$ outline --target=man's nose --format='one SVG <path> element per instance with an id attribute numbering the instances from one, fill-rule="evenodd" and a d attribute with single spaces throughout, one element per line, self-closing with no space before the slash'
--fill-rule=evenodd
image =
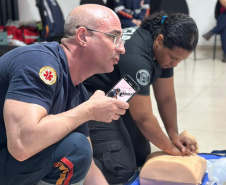
<path id="1" fill-rule="evenodd" d="M 121 44 L 117 47 L 115 48 L 116 52 L 121 54 L 125 54 L 125 50 L 124 43 L 122 41 Z"/>

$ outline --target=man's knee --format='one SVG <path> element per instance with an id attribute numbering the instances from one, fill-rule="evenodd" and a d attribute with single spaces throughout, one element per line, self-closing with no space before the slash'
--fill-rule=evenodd
<path id="1" fill-rule="evenodd" d="M 82 134 L 78 133 L 71 133 L 71 134 L 64 138 L 58 145 L 55 152 L 54 166 L 53 173 L 50 174 L 43 179 L 45 181 L 51 183 L 56 183 L 56 181 L 60 179 L 62 180 L 61 176 L 65 176 L 65 180 L 64 178 L 63 181 L 68 181 L 73 184 L 78 182 L 85 178 L 90 167 L 92 159 L 92 152 L 90 144 L 87 138 L 87 137 Z"/>
<path id="2" fill-rule="evenodd" d="M 72 182 L 78 182 L 85 178 L 86 175 L 90 167 L 92 159 L 92 152 L 90 144 L 87 138 L 87 137 L 82 134 L 78 133 L 74 134 L 74 133 L 69 136 L 70 137 L 72 138 L 69 138 L 71 142 L 71 146 L 73 147 L 72 151 L 65 156 L 67 159 L 71 159 L 71 160 L 73 164 L 73 175 Z M 79 180 L 74 180 L 77 179 Z"/>

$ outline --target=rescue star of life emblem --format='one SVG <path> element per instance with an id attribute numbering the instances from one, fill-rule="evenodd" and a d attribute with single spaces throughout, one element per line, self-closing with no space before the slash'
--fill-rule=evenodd
<path id="1" fill-rule="evenodd" d="M 39 75 L 43 82 L 44 82 L 49 85 L 53 85 L 56 81 L 57 77 L 56 71 L 51 67 L 47 66 L 43 67 L 42 67 L 39 72 Z"/>

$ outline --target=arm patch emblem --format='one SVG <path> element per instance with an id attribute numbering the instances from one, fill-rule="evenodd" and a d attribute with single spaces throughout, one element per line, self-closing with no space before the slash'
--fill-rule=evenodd
<path id="1" fill-rule="evenodd" d="M 42 67 L 39 72 L 39 75 L 42 81 L 46 83 L 48 85 L 53 85 L 56 81 L 57 77 L 57 73 L 56 72 L 52 67 L 46 66 L 44 67 Z"/>

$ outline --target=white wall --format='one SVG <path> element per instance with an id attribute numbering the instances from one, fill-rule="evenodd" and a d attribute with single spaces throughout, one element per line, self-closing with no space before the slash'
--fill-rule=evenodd
<path id="1" fill-rule="evenodd" d="M 40 19 L 40 17 L 38 9 L 36 6 L 36 4 L 35 0 L 18 0 L 19 8 L 19 15 L 20 21 L 41 20 Z M 57 0 L 63 12 L 65 19 L 71 10 L 79 5 L 80 0 Z"/>
<path id="2" fill-rule="evenodd" d="M 217 1 L 218 0 L 187 0 L 188 8 L 189 6 L 190 15 L 196 22 L 197 25 L 199 30 L 199 41 L 198 45 L 213 45 L 213 37 L 208 41 L 202 38 L 202 35 L 207 32 L 211 29 L 216 25 L 216 21 L 214 17 L 215 6 Z M 220 44 L 219 42 L 218 44 Z"/>
<path id="3" fill-rule="evenodd" d="M 199 30 L 199 41 L 198 45 L 213 45 L 213 39 L 212 37 L 210 41 L 206 41 L 202 38 L 202 34 L 203 34 L 211 29 L 216 23 L 216 21 L 214 17 L 214 13 L 215 5 L 217 0 L 187 0 L 187 3 L 189 7 L 190 15 L 196 22 Z M 35 4 L 35 0 L 18 0 L 19 4 L 19 16 L 21 21 L 38 20 L 40 20 L 38 9 Z M 80 0 L 58 0 L 58 2 L 63 12 L 65 18 L 66 18 L 69 12 L 74 8 L 79 5 Z"/>

